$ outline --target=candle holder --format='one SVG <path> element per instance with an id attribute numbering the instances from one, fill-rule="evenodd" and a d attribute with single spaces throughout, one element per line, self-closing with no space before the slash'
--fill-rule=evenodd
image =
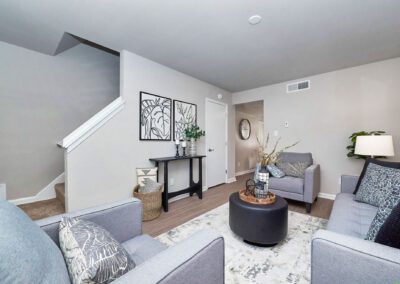
<path id="1" fill-rule="evenodd" d="M 181 156 L 186 157 L 186 147 L 184 147 L 182 146 L 183 151 L 183 155 Z"/>
<path id="2" fill-rule="evenodd" d="M 180 157 L 179 152 L 179 144 L 174 145 L 176 146 L 176 152 L 175 157 Z"/>

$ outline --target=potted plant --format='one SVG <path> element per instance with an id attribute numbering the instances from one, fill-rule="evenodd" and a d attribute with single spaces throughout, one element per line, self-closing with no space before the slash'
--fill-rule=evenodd
<path id="1" fill-rule="evenodd" d="M 360 131 L 354 133 L 349 136 L 350 142 L 350 144 L 345 148 L 348 150 L 347 157 L 351 158 L 354 157 L 357 159 L 364 159 L 364 160 L 368 157 L 363 155 L 358 155 L 354 153 L 356 144 L 357 137 L 360 136 L 379 135 L 385 134 L 385 131 L 374 131 L 368 132 L 364 131 Z M 375 157 L 378 158 L 387 158 L 385 157 Z"/>
<path id="2" fill-rule="evenodd" d="M 194 124 L 192 124 L 184 130 L 185 136 L 189 141 L 189 150 L 188 148 L 189 154 L 190 156 L 194 156 L 197 154 L 197 150 L 196 141 L 203 136 L 205 136 L 205 131 L 201 130 L 200 127 Z"/>

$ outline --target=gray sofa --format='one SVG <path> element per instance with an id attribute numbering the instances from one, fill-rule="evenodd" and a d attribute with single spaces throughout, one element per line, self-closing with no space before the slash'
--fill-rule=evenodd
<path id="1" fill-rule="evenodd" d="M 114 281 L 114 283 L 172 283 L 177 284 L 182 283 L 224 283 L 224 240 L 220 235 L 208 230 L 199 231 L 189 238 L 172 247 L 168 247 L 160 242 L 142 233 L 142 203 L 137 199 L 132 198 L 124 201 L 67 214 L 69 216 L 74 216 L 94 222 L 106 228 L 126 249 L 137 264 L 136 268 Z M 59 246 L 58 229 L 61 215 L 40 220 L 36 222 L 50 237 Z"/>
<path id="2" fill-rule="evenodd" d="M 371 283 L 400 283 L 400 250 L 366 240 L 364 238 L 376 213 L 378 208 L 367 204 L 355 201 L 353 193 L 359 177 L 346 175 L 341 177 L 341 192 L 336 197 L 332 211 L 326 230 L 319 230 L 314 236 L 312 242 L 311 277 L 312 283 L 317 284 L 322 283 L 326 284 L 333 283 L 361 283 L 366 284 Z"/>
<path id="3" fill-rule="evenodd" d="M 281 178 L 275 178 L 270 175 L 269 182 L 269 190 L 274 193 L 284 198 L 305 202 L 307 213 L 310 213 L 312 204 L 316 199 L 320 190 L 320 166 L 317 164 L 313 164 L 312 153 L 303 153 L 285 152 L 279 155 L 279 160 L 287 162 L 305 162 L 311 164 L 306 170 L 304 178 L 300 178 L 288 176 Z M 256 176 L 260 166 L 258 164 L 255 175 Z"/>

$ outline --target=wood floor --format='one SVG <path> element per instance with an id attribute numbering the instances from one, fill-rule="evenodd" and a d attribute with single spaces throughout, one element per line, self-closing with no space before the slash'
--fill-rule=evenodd
<path id="1" fill-rule="evenodd" d="M 236 192 L 243 188 L 246 180 L 251 176 L 250 174 L 237 177 L 237 181 L 233 183 L 220 185 L 210 189 L 203 193 L 203 199 L 200 201 L 196 195 L 169 203 L 169 212 L 162 212 L 161 216 L 154 220 L 143 223 L 143 231 L 152 236 L 156 236 L 165 232 L 196 217 L 221 205 L 227 202 L 231 193 Z M 33 219 L 36 220 L 50 216 L 64 213 L 64 207 L 57 199 L 33 203 L 19 206 Z M 326 219 L 329 219 L 333 203 L 333 201 L 327 199 L 319 198 L 313 205 L 310 215 Z M 289 210 L 306 214 L 304 204 L 300 202 L 288 201 L 289 205 Z"/>

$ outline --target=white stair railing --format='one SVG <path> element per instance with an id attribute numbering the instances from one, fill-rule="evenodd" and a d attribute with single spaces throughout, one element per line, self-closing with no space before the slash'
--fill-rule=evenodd
<path id="1" fill-rule="evenodd" d="M 99 112 L 92 117 L 58 143 L 57 143 L 60 147 L 65 148 L 67 152 L 71 152 L 75 148 L 99 129 L 103 125 L 123 109 L 125 104 L 124 100 L 120 97 L 116 99 Z"/>

